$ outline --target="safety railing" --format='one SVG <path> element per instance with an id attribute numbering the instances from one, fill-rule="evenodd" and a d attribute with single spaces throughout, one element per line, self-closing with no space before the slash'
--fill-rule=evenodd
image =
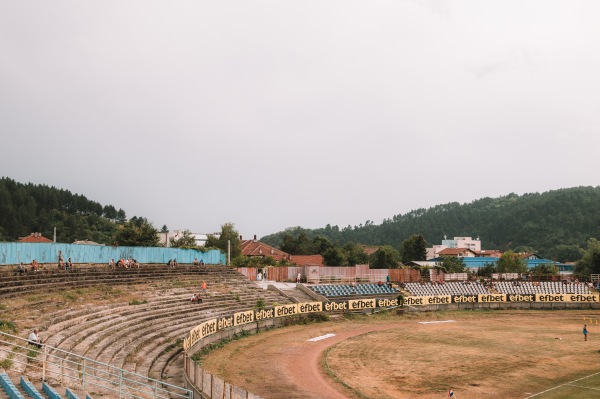
<path id="1" fill-rule="evenodd" d="M 0 331 L 0 360 L 6 368 L 16 365 L 20 365 L 19 369 L 24 370 L 21 374 L 39 373 L 44 382 L 51 378 L 56 380 L 62 385 L 88 391 L 92 390 L 121 399 L 192 399 L 193 392 L 191 390 L 148 377 L 66 351 L 46 345 L 35 346 L 26 339 L 6 333 Z"/>

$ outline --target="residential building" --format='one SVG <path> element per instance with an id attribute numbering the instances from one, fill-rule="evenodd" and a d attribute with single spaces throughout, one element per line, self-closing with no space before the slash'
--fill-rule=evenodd
<path id="1" fill-rule="evenodd" d="M 471 257 L 476 257 L 477 255 L 474 251 L 468 248 L 446 248 L 442 250 L 438 253 L 439 257 L 443 256 L 462 257 L 460 258 Z"/>
<path id="2" fill-rule="evenodd" d="M 323 266 L 323 257 L 320 255 L 292 255 L 278 249 L 262 242 L 258 241 L 255 235 L 253 240 L 245 240 L 241 239 L 241 245 L 242 255 L 252 257 L 272 257 L 275 261 L 280 262 L 281 260 L 285 260 L 297 266 Z"/>
<path id="3" fill-rule="evenodd" d="M 20 237 L 18 241 L 16 242 L 25 243 L 53 243 L 53 241 L 43 236 L 38 232 L 34 232 L 29 235 L 24 237 Z"/>
<path id="4" fill-rule="evenodd" d="M 175 231 L 163 232 L 158 232 L 159 240 L 159 245 L 169 247 L 171 238 L 176 240 L 184 236 L 184 230 L 173 230 Z M 195 233 L 191 232 L 191 235 L 193 235 L 197 246 L 203 246 L 206 244 L 209 235 L 220 237 L 221 232 L 215 233 Z"/>
<path id="5" fill-rule="evenodd" d="M 470 237 L 456 237 L 452 240 L 448 240 L 445 235 L 441 245 L 435 245 L 432 247 L 426 249 L 426 259 L 431 259 L 436 258 L 440 256 L 440 252 L 448 248 L 466 248 L 476 253 L 481 250 L 481 242 L 477 236 L 477 239 L 473 239 Z"/>

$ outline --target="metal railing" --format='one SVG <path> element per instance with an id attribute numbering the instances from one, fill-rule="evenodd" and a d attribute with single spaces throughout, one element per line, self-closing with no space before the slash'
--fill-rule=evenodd
<path id="1" fill-rule="evenodd" d="M 191 390 L 138 374 L 124 370 L 114 366 L 46 345 L 42 345 L 38 348 L 27 340 L 20 337 L 0 332 L 0 361 L 6 370 L 17 363 L 22 374 L 35 373 L 40 373 L 43 381 L 53 378 L 62 385 L 73 388 L 89 391 L 91 386 L 96 391 L 123 399 L 129 398 L 134 399 L 192 399 L 193 394 Z"/>

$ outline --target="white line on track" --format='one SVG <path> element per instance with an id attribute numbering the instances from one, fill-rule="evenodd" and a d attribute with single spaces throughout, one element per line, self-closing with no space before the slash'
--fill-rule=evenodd
<path id="1" fill-rule="evenodd" d="M 322 340 L 333 337 L 337 334 L 329 333 L 331 334 L 327 334 L 320 336 L 316 337 L 306 340 L 309 342 L 314 342 Z"/>
<path id="2" fill-rule="evenodd" d="M 453 320 L 446 320 L 442 321 L 432 321 L 422 322 L 418 322 L 418 324 L 430 324 L 447 323 L 451 323 L 456 322 Z"/>

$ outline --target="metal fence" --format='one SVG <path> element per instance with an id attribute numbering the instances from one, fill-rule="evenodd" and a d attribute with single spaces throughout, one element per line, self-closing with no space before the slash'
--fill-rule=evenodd
<path id="1" fill-rule="evenodd" d="M 193 394 L 191 390 L 131 372 L 88 358 L 43 344 L 40 349 L 25 339 L 2 332 L 0 332 L 0 360 L 5 368 L 16 366 L 26 375 L 30 373 L 40 375 L 43 381 L 54 380 L 64 386 L 89 391 L 91 388 L 100 393 L 121 399 L 192 399 Z"/>
<path id="2" fill-rule="evenodd" d="M 177 259 L 178 263 L 193 263 L 194 258 L 207 264 L 226 264 L 226 255 L 218 250 L 208 250 L 204 252 L 192 249 L 153 247 L 139 247 L 96 245 L 51 243 L 0 243 L 0 265 L 18 264 L 22 262 L 26 264 L 31 263 L 34 259 L 39 263 L 57 263 L 59 251 L 63 254 L 65 262 L 69 257 L 75 263 L 93 263 L 106 264 L 112 259 L 116 260 L 131 258 L 143 263 L 165 263 L 172 259 Z"/>

